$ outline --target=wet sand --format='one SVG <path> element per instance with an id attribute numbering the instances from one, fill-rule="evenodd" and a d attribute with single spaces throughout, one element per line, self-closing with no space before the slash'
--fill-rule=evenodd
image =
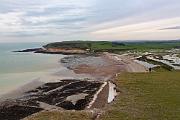
<path id="1" fill-rule="evenodd" d="M 100 81 L 107 81 L 114 78 L 117 73 L 125 71 L 125 64 L 121 63 L 118 61 L 109 57 L 108 55 L 104 54 L 103 55 L 97 56 L 83 56 L 79 58 L 80 57 L 69 57 L 64 59 L 63 62 L 64 62 L 66 67 L 72 70 L 77 74 L 85 74 L 93 76 L 96 79 Z M 70 64 L 73 62 L 75 64 Z"/>
<path id="2" fill-rule="evenodd" d="M 112 54 L 106 53 L 106 55 L 107 57 L 116 61 L 120 64 L 122 64 L 124 67 L 124 71 L 129 72 L 147 72 L 148 70 L 149 69 L 144 66 L 134 61 L 135 59 L 134 57 L 129 55 L 123 54 L 124 55 Z"/>

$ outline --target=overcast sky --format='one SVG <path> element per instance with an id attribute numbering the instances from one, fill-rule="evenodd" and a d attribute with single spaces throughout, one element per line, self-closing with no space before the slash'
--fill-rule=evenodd
<path id="1" fill-rule="evenodd" d="M 38 42 L 70 40 L 169 40 L 180 39 L 180 0 L 0 0 L 0 42 L 32 42 L 36 41 Z"/>

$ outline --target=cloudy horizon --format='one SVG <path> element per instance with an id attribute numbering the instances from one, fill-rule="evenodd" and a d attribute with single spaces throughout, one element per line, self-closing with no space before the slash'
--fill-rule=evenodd
<path id="1" fill-rule="evenodd" d="M 53 41 L 74 40 L 173 40 L 180 39 L 180 1 L 178 0 L 125 0 L 80 0 L 33 0 L 29 1 L 23 0 L 17 0 L 13 1 L 9 0 L 0 0 L 0 42 L 49 42 Z"/>

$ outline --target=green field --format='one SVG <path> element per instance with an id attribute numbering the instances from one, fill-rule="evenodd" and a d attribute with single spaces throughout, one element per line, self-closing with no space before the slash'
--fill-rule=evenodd
<path id="1" fill-rule="evenodd" d="M 155 50 L 163 50 L 175 48 L 180 48 L 180 41 L 170 41 L 154 42 L 150 41 L 152 42 L 119 42 L 101 41 L 63 41 L 65 42 L 61 42 L 51 43 L 44 46 L 46 48 L 75 48 L 86 49 L 90 49 L 91 52 L 104 52 L 102 51 L 109 52 L 125 51 L 129 50 L 138 51 Z"/>
<path id="2" fill-rule="evenodd" d="M 180 118 L 180 72 L 172 71 L 174 72 L 164 72 L 142 73 L 121 73 L 117 79 L 116 83 L 119 90 L 120 91 L 118 96 L 115 101 L 111 104 L 107 105 L 104 109 L 103 107 L 104 115 L 103 113 L 99 120 L 179 120 Z M 76 112 L 69 111 L 69 112 L 65 111 L 67 112 L 44 112 L 37 115 L 36 117 L 33 117 L 29 120 L 85 120 L 93 120 L 93 115 L 89 112 L 84 111 Z"/>

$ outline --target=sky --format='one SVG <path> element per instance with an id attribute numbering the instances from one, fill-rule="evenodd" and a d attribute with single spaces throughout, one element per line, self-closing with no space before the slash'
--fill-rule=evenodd
<path id="1" fill-rule="evenodd" d="M 0 0 L 0 42 L 49 42 L 53 41 L 76 40 L 134 40 L 173 40 L 180 39 L 180 0 Z"/>

